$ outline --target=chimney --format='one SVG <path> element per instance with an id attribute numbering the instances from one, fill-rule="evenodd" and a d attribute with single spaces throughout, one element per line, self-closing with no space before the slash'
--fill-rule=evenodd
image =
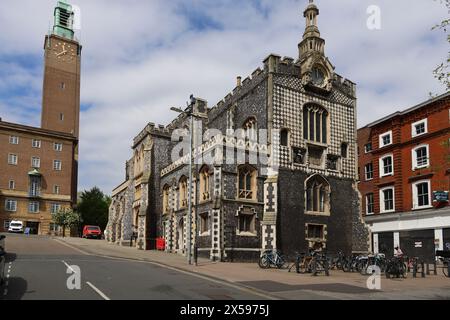
<path id="1" fill-rule="evenodd" d="M 242 78 L 243 77 L 239 76 L 237 78 L 237 87 L 241 87 L 242 83 Z"/>

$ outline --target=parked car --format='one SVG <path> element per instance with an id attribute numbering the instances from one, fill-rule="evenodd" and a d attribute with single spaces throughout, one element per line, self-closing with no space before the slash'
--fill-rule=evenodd
<path id="1" fill-rule="evenodd" d="M 3 235 L 0 235 L 0 286 L 3 285 L 5 279 L 5 275 L 4 271 L 5 269 L 5 257 L 6 253 L 5 238 L 7 238 Z"/>
<path id="2" fill-rule="evenodd" d="M 89 238 L 101 239 L 102 237 L 102 232 L 99 226 L 84 226 L 83 231 L 82 238 L 91 239 Z"/>
<path id="3" fill-rule="evenodd" d="M 24 231 L 24 224 L 22 221 L 18 221 L 12 220 L 9 225 L 8 232 L 13 233 L 23 233 Z"/>

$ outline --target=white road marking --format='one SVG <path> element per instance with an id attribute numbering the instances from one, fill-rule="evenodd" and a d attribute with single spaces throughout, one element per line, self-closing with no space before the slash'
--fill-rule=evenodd
<path id="1" fill-rule="evenodd" d="M 112 300 L 108 297 L 101 291 L 97 288 L 91 283 L 89 282 L 85 282 L 97 293 L 105 300 Z"/>
<path id="2" fill-rule="evenodd" d="M 3 294 L 5 297 L 8 293 L 8 288 L 10 275 L 12 266 L 12 262 L 9 262 L 8 267 L 8 269 L 6 277 L 7 280 L 5 282 L 5 286 Z"/>
<path id="3" fill-rule="evenodd" d="M 93 254 L 87 252 L 71 245 L 70 245 L 67 243 L 61 240 L 57 239 L 52 239 L 55 241 L 65 246 L 81 253 L 84 255 L 93 256 Z"/>
<path id="4" fill-rule="evenodd" d="M 66 265 L 66 267 L 72 271 L 74 273 L 76 273 L 76 271 L 68 264 L 63 260 L 62 259 L 62 263 Z"/>
<path id="5" fill-rule="evenodd" d="M 245 286 L 241 285 L 235 284 L 229 281 L 202 275 L 198 273 L 191 271 L 184 270 L 180 268 L 174 267 L 161 263 L 153 261 L 143 260 L 138 260 L 131 258 L 127 258 L 111 256 L 105 255 L 106 254 L 91 253 L 71 245 L 61 240 L 57 239 L 52 239 L 63 245 L 79 252 L 83 254 L 88 256 L 99 257 L 111 260 L 127 261 L 130 262 L 141 263 L 155 265 L 167 269 L 171 270 L 208 281 L 223 285 L 245 292 L 263 297 L 264 299 L 273 300 L 280 300 L 280 298 L 265 293 L 260 290 Z"/>

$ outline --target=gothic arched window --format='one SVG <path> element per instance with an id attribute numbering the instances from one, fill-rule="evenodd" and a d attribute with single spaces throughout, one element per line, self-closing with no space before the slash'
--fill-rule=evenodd
<path id="1" fill-rule="evenodd" d="M 163 189 L 163 214 L 167 214 L 169 211 L 169 196 L 170 188 L 167 184 Z"/>
<path id="2" fill-rule="evenodd" d="M 240 166 L 238 172 L 238 198 L 243 199 L 247 199 L 252 200 L 256 199 L 257 187 L 256 181 L 257 173 L 255 169 L 249 166 Z"/>
<path id="3" fill-rule="evenodd" d="M 306 184 L 306 211 L 310 213 L 329 214 L 330 212 L 330 195 L 331 189 L 329 183 L 322 177 L 318 175 L 315 175 L 308 180 Z"/>
<path id="4" fill-rule="evenodd" d="M 209 185 L 210 185 L 209 181 L 210 177 L 209 168 L 206 166 L 200 170 L 200 197 L 201 195 L 200 201 L 206 201 L 210 199 L 210 192 L 209 194 L 210 189 Z"/>
<path id="5" fill-rule="evenodd" d="M 289 130 L 287 129 L 282 129 L 280 132 L 280 145 L 286 147 L 290 146 L 289 145 Z"/>
<path id="6" fill-rule="evenodd" d="M 243 126 L 244 134 L 244 138 L 247 140 L 254 141 L 254 142 L 258 141 L 258 137 L 257 132 L 258 128 L 257 127 L 257 122 L 255 118 L 254 117 L 250 117 L 252 118 L 247 119 Z"/>
<path id="7" fill-rule="evenodd" d="M 321 107 L 317 105 L 312 104 L 308 104 L 303 107 L 303 135 L 304 139 L 309 140 L 315 142 L 327 144 L 328 140 L 328 111 Z"/>
<path id="8" fill-rule="evenodd" d="M 180 208 L 184 208 L 187 207 L 188 195 L 188 180 L 187 178 L 183 176 L 180 180 L 179 183 L 179 198 Z"/>

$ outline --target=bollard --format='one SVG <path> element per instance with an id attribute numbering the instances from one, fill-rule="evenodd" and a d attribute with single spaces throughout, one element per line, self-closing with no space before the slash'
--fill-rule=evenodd
<path id="1" fill-rule="evenodd" d="M 413 278 L 416 278 L 417 276 L 417 263 L 414 263 L 413 268 Z"/>
<path id="2" fill-rule="evenodd" d="M 422 271 L 421 272 L 421 277 L 424 278 L 425 278 L 425 267 L 424 262 L 421 262 Z"/>

